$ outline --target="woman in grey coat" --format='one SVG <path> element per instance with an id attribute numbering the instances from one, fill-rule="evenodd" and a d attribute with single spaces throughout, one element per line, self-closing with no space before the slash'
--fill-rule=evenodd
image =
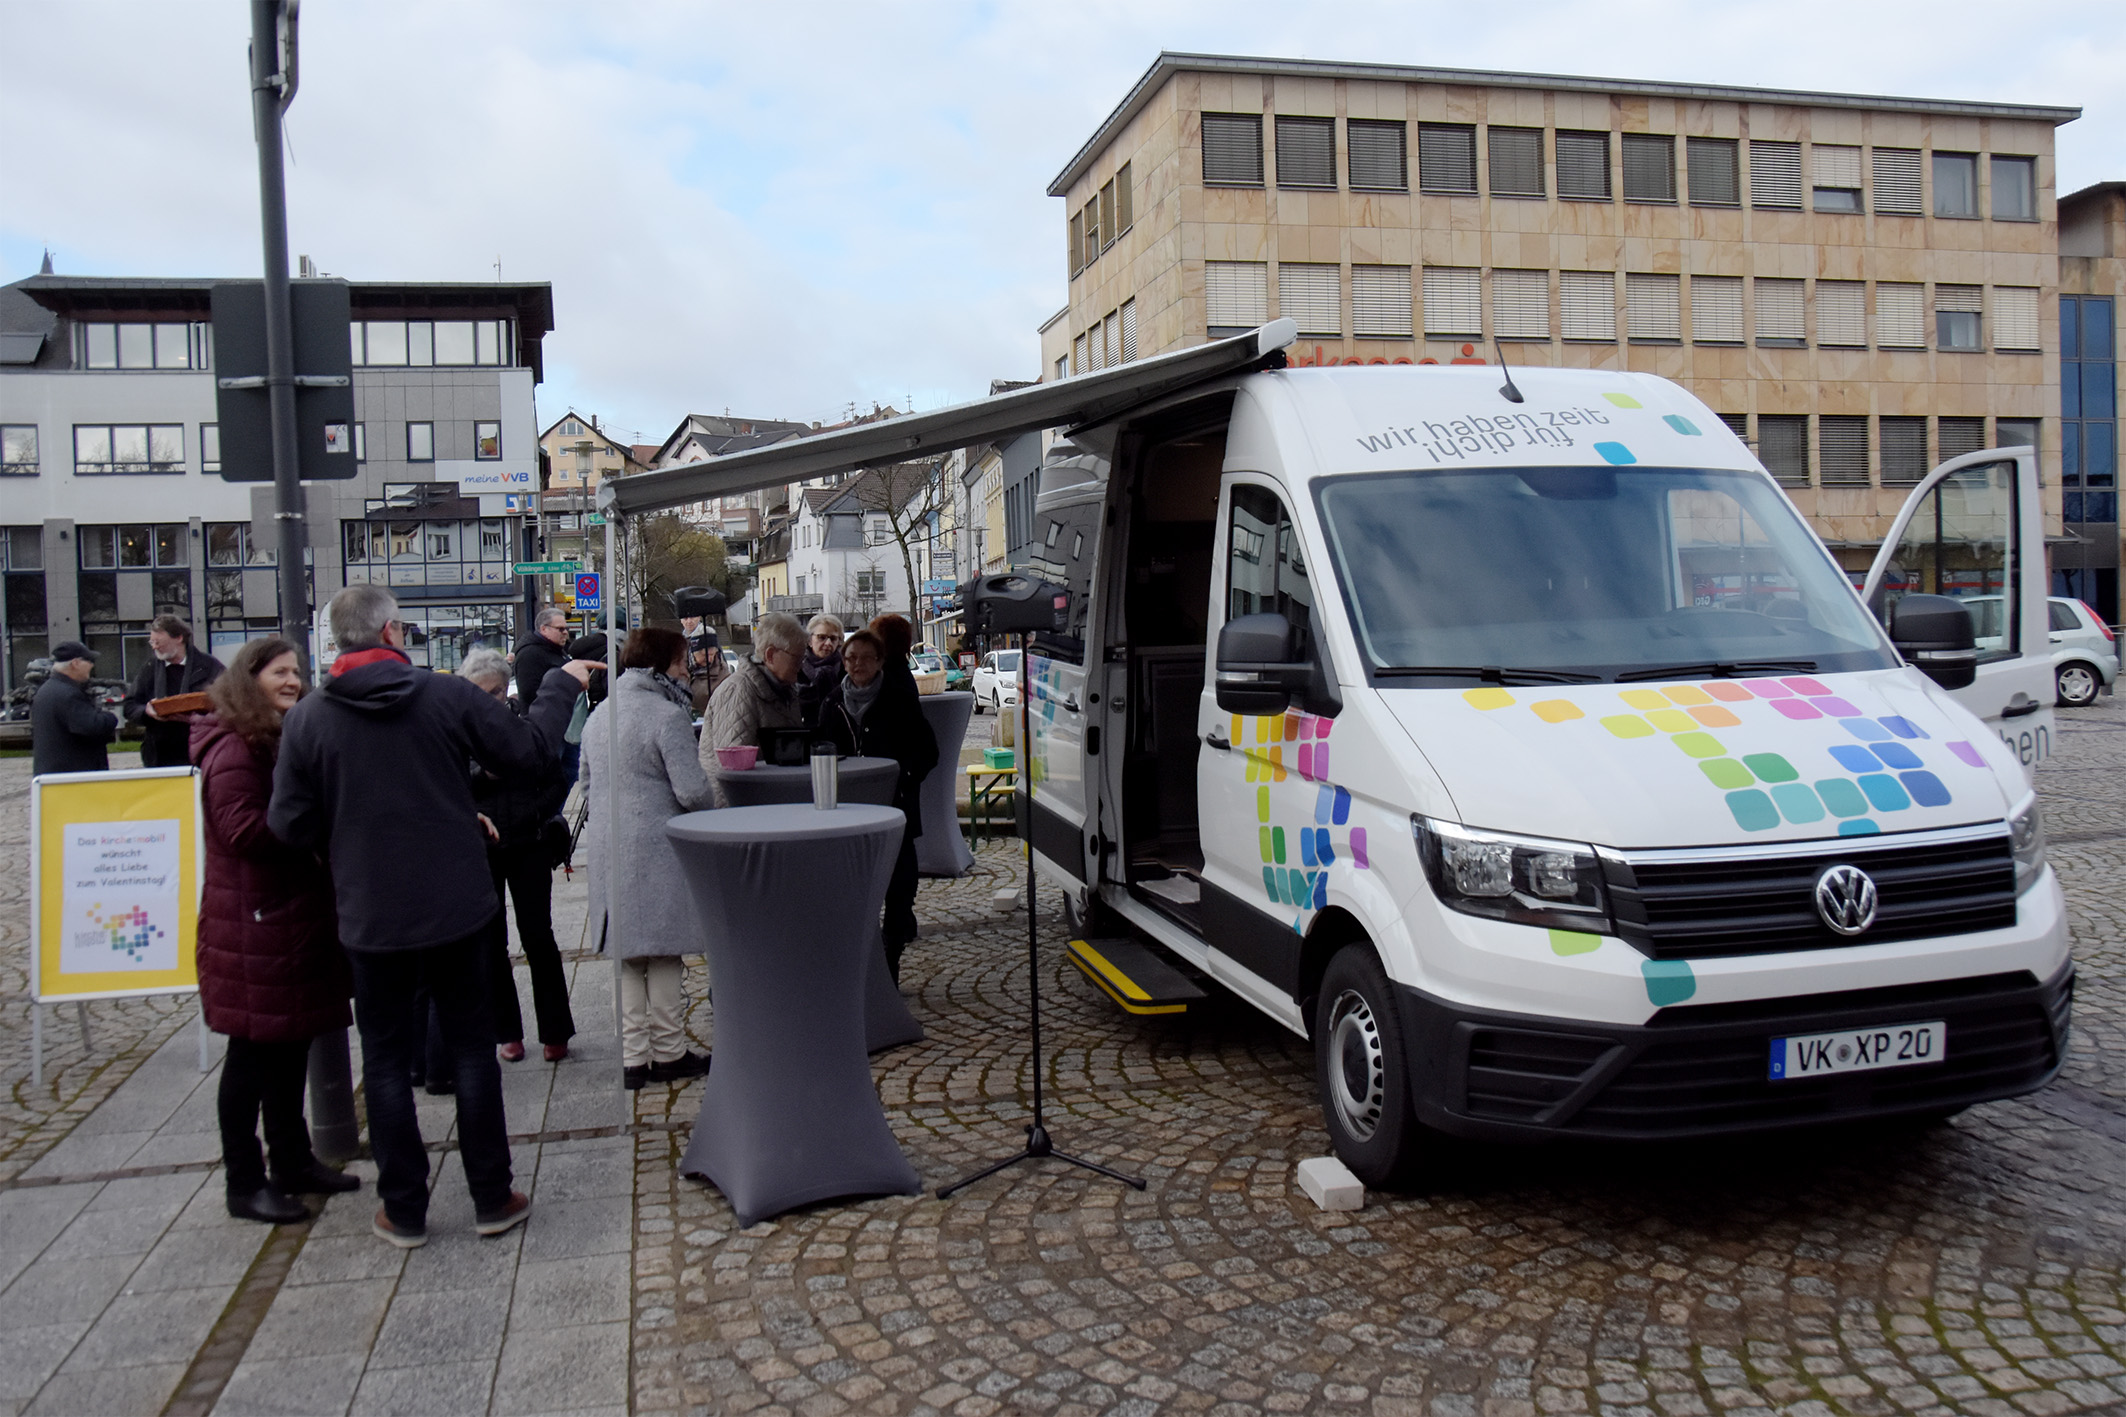
<path id="1" fill-rule="evenodd" d="M 710 1060 L 685 1048 L 681 955 L 702 952 L 701 926 L 682 880 L 682 867 L 664 829 L 670 817 L 712 805 L 713 790 L 696 754 L 687 684 L 686 639 L 672 630 L 647 628 L 631 632 L 622 651 L 620 677 L 607 701 L 592 713 L 584 728 L 582 761 L 589 809 L 584 837 L 588 847 L 589 918 L 620 971 L 621 1025 L 625 1087 L 638 1090 L 645 1082 L 681 1081 L 707 1072 Z M 621 901 L 617 922 L 608 914 L 607 861 L 619 862 Z M 607 783 L 618 788 L 613 810 L 617 848 L 608 856 Z M 620 715 L 618 767 L 615 771 L 609 719 L 617 706 Z"/>

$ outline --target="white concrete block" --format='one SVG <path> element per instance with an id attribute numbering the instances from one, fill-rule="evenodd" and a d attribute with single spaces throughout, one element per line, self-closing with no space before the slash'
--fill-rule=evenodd
<path id="1" fill-rule="evenodd" d="M 1365 1188 L 1355 1175 L 1337 1158 L 1329 1156 L 1305 1159 L 1298 1164 L 1297 1175 L 1302 1190 L 1320 1208 L 1327 1211 L 1356 1211 L 1364 1208 Z"/>
<path id="2" fill-rule="evenodd" d="M 1002 912 L 1010 912 L 1019 909 L 1021 904 L 1021 894 L 1017 888 L 1005 888 L 997 890 L 993 893 L 993 909 Z"/>

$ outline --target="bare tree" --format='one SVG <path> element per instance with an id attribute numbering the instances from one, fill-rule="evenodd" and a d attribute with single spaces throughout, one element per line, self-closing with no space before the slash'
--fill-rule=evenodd
<path id="1" fill-rule="evenodd" d="M 919 600 L 914 548 L 930 540 L 932 524 L 943 509 L 945 494 L 941 460 L 901 463 L 868 469 L 851 485 L 849 496 L 866 515 L 884 517 L 891 541 L 897 547 L 906 581 L 911 620 L 917 619 Z"/>
<path id="2" fill-rule="evenodd" d="M 671 593 L 683 587 L 701 585 L 728 591 L 727 552 L 721 536 L 675 513 L 665 513 L 637 519 L 629 527 L 622 559 L 623 579 L 612 591 L 625 594 L 624 604 L 641 604 L 645 621 L 675 620 Z"/>

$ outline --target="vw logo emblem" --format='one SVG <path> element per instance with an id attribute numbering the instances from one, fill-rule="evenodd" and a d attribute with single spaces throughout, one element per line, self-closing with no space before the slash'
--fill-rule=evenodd
<path id="1" fill-rule="evenodd" d="M 1878 903 L 1877 886 L 1865 872 L 1850 864 L 1838 864 L 1824 871 L 1815 882 L 1814 895 L 1817 912 L 1827 927 L 1837 934 L 1848 937 L 1860 935 L 1870 927 L 1875 919 Z"/>

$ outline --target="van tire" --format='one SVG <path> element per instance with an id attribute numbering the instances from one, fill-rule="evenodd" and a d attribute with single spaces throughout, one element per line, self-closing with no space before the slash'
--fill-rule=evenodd
<path id="1" fill-rule="evenodd" d="M 1315 1029 L 1317 1084 L 1325 1125 L 1337 1156 L 1369 1189 L 1409 1189 L 1426 1179 L 1437 1168 L 1444 1138 L 1418 1122 L 1412 1102 L 1409 1057 L 1391 987 L 1371 945 L 1361 941 L 1344 946 L 1331 960 L 1323 976 L 1316 1006 Z"/>
<path id="2" fill-rule="evenodd" d="M 2078 661 L 2070 661 L 2059 666 L 2056 672 L 2057 702 L 2063 707 L 2084 707 L 2095 702 L 2102 690 L 2101 672 L 2092 666 Z"/>

